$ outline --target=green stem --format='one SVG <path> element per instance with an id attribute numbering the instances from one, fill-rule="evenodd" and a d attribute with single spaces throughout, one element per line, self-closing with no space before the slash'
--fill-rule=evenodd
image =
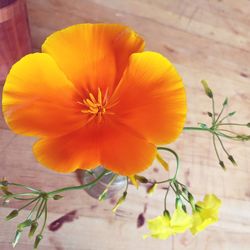
<path id="1" fill-rule="evenodd" d="M 230 117 L 230 115 L 228 114 L 222 118 L 217 124 L 221 124 L 224 120 Z"/>
<path id="2" fill-rule="evenodd" d="M 229 125 L 242 126 L 248 126 L 246 124 L 232 123 L 221 123 L 218 125 Z"/>
<path id="3" fill-rule="evenodd" d="M 173 182 L 176 178 L 179 168 L 179 158 L 176 152 L 173 150 L 169 148 L 161 147 L 157 147 L 158 150 L 163 150 L 167 151 L 171 153 L 175 156 L 177 165 L 175 174 L 173 178 L 172 177 Z"/>
<path id="4" fill-rule="evenodd" d="M 153 184 L 155 183 L 158 184 L 163 184 L 167 182 L 170 182 L 174 179 L 171 178 L 163 181 L 156 181 L 152 182 L 154 181 L 148 181 Z"/>
<path id="5" fill-rule="evenodd" d="M 40 234 L 41 236 L 44 230 L 46 225 L 48 212 L 47 203 L 47 198 L 45 201 L 44 207 L 43 211 L 44 209 L 44 220 L 42 228 L 40 232 Z"/>
<path id="6" fill-rule="evenodd" d="M 224 110 L 225 106 L 223 105 L 221 110 L 217 118 L 216 117 L 215 124 L 216 124 L 221 116 Z"/>
<path id="7" fill-rule="evenodd" d="M 103 197 L 108 191 L 110 187 L 116 179 L 118 176 L 119 175 L 114 175 L 110 181 L 107 185 L 107 186 L 101 194 L 100 194 L 98 199 L 101 200 L 103 199 Z"/>
<path id="8" fill-rule="evenodd" d="M 165 212 L 167 209 L 167 197 L 169 192 L 170 186 L 168 186 L 164 199 L 164 208 Z"/>
<path id="9" fill-rule="evenodd" d="M 35 199 L 33 198 L 35 197 L 31 198 L 21 198 L 13 197 L 13 199 L 24 201 L 27 201 Z"/>
<path id="10" fill-rule="evenodd" d="M 127 176 L 126 180 L 126 184 L 125 191 L 123 192 L 127 192 L 129 183 L 129 179 L 128 181 L 129 178 Z"/>
<path id="11" fill-rule="evenodd" d="M 229 130 L 224 129 L 220 129 L 217 131 L 220 131 L 230 133 L 235 135 L 239 135 L 237 133 Z"/>
<path id="12" fill-rule="evenodd" d="M 215 125 L 215 104 L 213 96 L 212 98 L 212 105 L 213 115 L 212 120 L 213 118 L 213 123 L 211 124 Z"/>
<path id="13" fill-rule="evenodd" d="M 216 154 L 217 157 L 220 163 L 221 160 L 219 156 L 219 155 L 215 141 L 215 136 L 213 133 L 213 143 Z"/>
<path id="14" fill-rule="evenodd" d="M 23 193 L 9 194 L 6 196 L 9 198 L 13 198 L 17 196 L 34 196 L 35 195 L 36 196 L 40 193 L 36 193 L 32 192 L 34 193 Z"/>
<path id="15" fill-rule="evenodd" d="M 107 172 L 109 172 L 108 170 L 104 170 L 96 179 L 91 182 L 84 185 L 76 186 L 67 187 L 55 190 L 47 193 L 48 196 L 53 196 L 60 193 L 67 191 L 78 190 L 82 190 L 92 186 L 98 182 Z"/>
<path id="16" fill-rule="evenodd" d="M 43 199 L 42 199 L 38 208 L 36 215 L 35 220 L 38 220 L 42 214 L 42 213 L 44 209 L 44 204 L 45 200 Z"/>
<path id="17" fill-rule="evenodd" d="M 209 128 L 205 128 L 195 127 L 184 127 L 183 130 L 187 130 L 202 131 L 206 131 L 211 132 L 213 131 Z"/>
<path id="18" fill-rule="evenodd" d="M 40 201 L 41 198 L 39 198 L 36 203 L 35 205 L 30 212 L 27 218 L 28 219 L 30 219 L 32 217 L 33 213 L 38 205 Z"/>
<path id="19" fill-rule="evenodd" d="M 35 189 L 31 187 L 21 184 L 15 183 L 8 183 L 8 185 L 16 186 L 25 188 L 31 191 L 36 192 L 41 192 L 41 190 Z"/>
<path id="20" fill-rule="evenodd" d="M 224 146 L 222 141 L 218 135 L 216 135 L 216 136 L 220 143 L 223 150 L 227 155 L 228 156 L 230 156 L 230 154 L 229 154 Z"/>
<path id="21" fill-rule="evenodd" d="M 27 207 L 39 199 L 41 197 L 38 197 L 34 199 L 30 202 L 26 204 L 17 210 L 20 211 L 25 208 Z"/>
<path id="22" fill-rule="evenodd" d="M 213 134 L 220 136 L 233 140 L 238 141 L 242 141 L 239 139 L 235 136 L 230 136 L 223 133 L 221 133 L 218 131 L 217 131 Z"/>

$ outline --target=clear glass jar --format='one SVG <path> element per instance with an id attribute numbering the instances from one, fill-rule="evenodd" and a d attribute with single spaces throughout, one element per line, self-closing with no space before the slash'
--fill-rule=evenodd
<path id="1" fill-rule="evenodd" d="M 109 199 L 115 196 L 120 191 L 125 189 L 126 185 L 127 179 L 125 176 L 119 176 L 119 175 L 113 180 L 114 176 L 117 175 L 112 172 L 109 172 L 103 176 L 95 185 L 84 190 L 92 197 L 96 199 L 98 199 L 103 192 L 108 186 L 108 190 L 106 196 L 105 194 L 105 199 Z M 102 173 L 102 172 L 106 169 L 101 166 L 100 166 L 95 169 L 91 170 L 91 172 L 85 171 L 83 171 L 83 184 L 86 184 L 92 181 Z M 109 183 L 112 182 L 111 184 Z"/>

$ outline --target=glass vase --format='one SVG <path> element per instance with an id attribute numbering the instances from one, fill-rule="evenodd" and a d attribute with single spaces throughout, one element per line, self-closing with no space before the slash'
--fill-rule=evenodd
<path id="1" fill-rule="evenodd" d="M 127 177 L 123 176 L 118 176 L 112 172 L 107 172 L 95 185 L 84 190 L 92 197 L 96 199 L 98 199 L 103 192 L 107 189 L 107 193 L 103 199 L 109 199 L 113 197 L 122 190 L 124 190 L 126 186 L 127 182 Z M 106 169 L 101 166 L 97 167 L 97 168 L 90 171 L 83 171 L 83 184 L 86 184 L 91 182 L 97 178 L 97 177 Z M 116 178 L 114 177 L 117 176 Z"/>

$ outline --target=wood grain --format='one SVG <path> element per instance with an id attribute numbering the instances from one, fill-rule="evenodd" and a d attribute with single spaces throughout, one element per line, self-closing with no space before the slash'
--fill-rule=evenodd
<path id="1" fill-rule="evenodd" d="M 7 74 L 13 64 L 22 57 L 26 54 L 31 52 L 31 47 L 30 32 L 28 24 L 26 4 L 26 0 L 17 0 L 15 1 L 2 1 L 1 3 L 4 7 L 0 9 L 0 83 L 4 81 Z"/>
<path id="2" fill-rule="evenodd" d="M 217 108 L 228 95 L 231 111 L 237 110 L 237 121 L 242 122 L 250 121 L 250 15 L 250 2 L 246 0 L 153 0 L 129 0 L 125 1 L 113 0 L 27 0 L 34 51 L 38 50 L 47 35 L 56 30 L 76 23 L 95 22 L 123 23 L 131 26 L 146 39 L 147 49 L 160 52 L 169 58 L 177 67 L 184 79 L 188 98 L 188 114 L 187 125 L 209 121 L 205 111 L 211 110 L 211 106 L 199 83 L 201 79 L 207 79 L 215 92 Z M 217 194 L 223 201 L 220 217 L 220 222 L 212 226 L 206 231 L 194 237 L 189 233 L 174 237 L 166 241 L 159 241 L 151 239 L 142 240 L 141 236 L 148 231 L 144 227 L 137 230 L 136 223 L 137 216 L 144 210 L 145 203 L 147 206 L 146 219 L 161 214 L 164 191 L 160 189 L 151 197 L 147 197 L 144 187 L 137 191 L 133 186 L 129 187 L 128 201 L 121 207 L 116 216 L 111 213 L 112 204 L 108 201 L 101 204 L 82 192 L 72 192 L 65 194 L 65 199 L 49 204 L 49 223 L 72 210 L 77 210 L 78 219 L 66 224 L 56 232 L 48 232 L 41 244 L 41 249 L 62 250 L 105 250 L 122 249 L 197 250 L 250 250 L 250 178 L 249 161 L 250 143 L 225 142 L 226 147 L 232 152 L 237 160 L 239 168 L 232 167 L 227 161 L 228 170 L 224 172 L 219 167 L 213 150 L 211 138 L 206 133 L 184 132 L 177 142 L 169 146 L 176 149 L 181 156 L 181 170 L 180 179 L 187 184 L 195 195 L 200 199 L 204 193 L 212 192 Z M 12 181 L 20 182 L 48 190 L 79 183 L 75 174 L 60 175 L 44 168 L 37 163 L 31 151 L 35 139 L 16 135 L 8 130 L 2 118 L 0 121 L 0 153 L 1 175 L 6 176 Z M 7 223 L 0 219 L 0 249 L 7 250 L 12 248 L 9 243 L 15 229 L 15 222 Z M 32 249 L 31 242 L 24 237 L 17 249 L 25 250 Z M 0 218 L 7 214 L 17 203 L 11 203 L 8 208 L 0 208 Z M 154 172 L 152 167 L 147 174 L 161 179 L 164 172 Z M 174 171 L 172 158 L 167 156 L 171 167 L 170 174 Z M 173 205 L 170 198 L 169 207 Z"/>

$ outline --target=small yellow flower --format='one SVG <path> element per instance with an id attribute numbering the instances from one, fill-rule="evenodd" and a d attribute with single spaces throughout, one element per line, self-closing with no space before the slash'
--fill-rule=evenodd
<path id="1" fill-rule="evenodd" d="M 200 211 L 197 211 L 193 213 L 193 225 L 191 229 L 190 229 L 193 235 L 194 235 L 203 230 L 209 225 L 218 221 L 218 212 L 219 208 L 221 205 L 221 200 L 213 194 L 207 194 L 204 198 L 204 200 L 202 201 L 197 202 L 197 205 L 201 208 Z"/>
<path id="2" fill-rule="evenodd" d="M 192 216 L 189 215 L 183 211 L 181 207 L 180 207 L 175 210 L 175 211 L 172 217 L 171 218 L 166 215 L 160 216 L 157 217 L 148 221 L 148 227 L 151 232 L 151 234 L 149 235 L 145 235 L 144 238 L 146 238 L 150 236 L 154 238 L 163 239 L 167 239 L 169 236 L 174 235 L 177 233 L 182 233 L 191 227 L 192 227 Z"/>

